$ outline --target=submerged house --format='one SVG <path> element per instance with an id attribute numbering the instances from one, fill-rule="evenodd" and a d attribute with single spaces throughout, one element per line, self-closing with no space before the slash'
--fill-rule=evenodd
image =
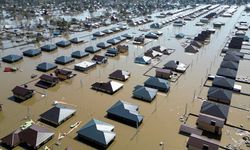
<path id="1" fill-rule="evenodd" d="M 92 89 L 99 91 L 101 91 L 109 94 L 113 94 L 119 90 L 123 87 L 123 84 L 122 84 L 118 82 L 113 81 L 109 81 L 107 82 L 97 82 L 93 84 L 92 85 Z"/>
<path id="2" fill-rule="evenodd" d="M 158 91 L 159 90 L 151 88 L 138 85 L 135 87 L 134 88 L 133 93 L 133 97 L 137 99 L 144 100 L 142 101 L 152 102 L 156 96 L 156 95 Z"/>
<path id="3" fill-rule="evenodd" d="M 174 73 L 170 70 L 168 69 L 164 69 L 158 68 L 157 67 L 155 76 L 159 78 L 166 79 L 171 79 L 173 74 Z"/>
<path id="4" fill-rule="evenodd" d="M 66 80 L 72 78 L 74 75 L 73 76 L 72 71 L 70 71 L 63 69 L 56 69 L 55 71 L 55 75 L 61 80 Z"/>
<path id="5" fill-rule="evenodd" d="M 144 53 L 144 55 L 152 58 L 153 59 L 157 57 L 161 57 L 163 54 L 160 52 L 150 49 L 148 50 Z"/>
<path id="6" fill-rule="evenodd" d="M 141 124 L 143 120 L 143 116 L 138 112 L 139 106 L 120 100 L 117 102 L 107 110 L 107 116 L 110 118 L 124 123 L 127 124 L 137 127 Z"/>
<path id="7" fill-rule="evenodd" d="M 20 139 L 19 135 L 22 130 L 20 129 L 18 129 L 14 131 L 13 132 L 6 136 L 1 139 L 3 146 L 6 146 L 4 147 L 12 149 L 17 146 L 21 143 L 21 139 Z"/>
<path id="8" fill-rule="evenodd" d="M 202 104 L 201 108 L 200 113 L 208 115 L 213 116 L 220 118 L 225 119 L 226 122 L 228 116 L 229 110 L 229 106 L 227 105 L 220 104 L 208 101 L 204 101 Z"/>
<path id="9" fill-rule="evenodd" d="M 240 57 L 233 53 L 228 53 L 224 56 L 223 61 L 232 61 L 238 63 L 240 63 L 238 62 L 242 59 Z"/>
<path id="10" fill-rule="evenodd" d="M 147 65 L 151 63 L 151 58 L 147 56 L 139 56 L 135 58 L 134 62 L 140 64 L 146 64 Z"/>
<path id="11" fill-rule="evenodd" d="M 93 33 L 93 36 L 100 37 L 105 35 L 106 34 L 100 31 Z"/>
<path id="12" fill-rule="evenodd" d="M 65 65 L 74 61 L 75 61 L 75 59 L 71 57 L 67 56 L 59 56 L 61 57 L 58 57 L 55 59 L 55 63 L 63 65 Z"/>
<path id="13" fill-rule="evenodd" d="M 116 47 L 117 49 L 120 53 L 124 53 L 128 52 L 129 47 L 127 46 L 129 45 L 119 45 Z"/>
<path id="14" fill-rule="evenodd" d="M 216 76 L 213 81 L 212 84 L 212 86 L 225 89 L 232 90 L 234 89 L 234 86 L 235 80 L 221 76 Z"/>
<path id="15" fill-rule="evenodd" d="M 218 150 L 219 148 L 219 142 L 208 138 L 207 137 L 194 134 L 191 134 L 191 135 L 188 140 L 187 145 L 188 150 Z"/>
<path id="16" fill-rule="evenodd" d="M 54 44 L 48 44 L 43 46 L 42 45 L 41 50 L 47 52 L 51 52 L 57 49 L 57 46 Z"/>
<path id="17" fill-rule="evenodd" d="M 185 72 L 187 68 L 185 64 L 178 61 L 172 60 L 168 62 L 164 65 L 164 69 L 167 69 L 178 72 L 183 73 Z"/>
<path id="18" fill-rule="evenodd" d="M 217 136 L 218 135 L 219 137 L 222 133 L 222 130 L 224 126 L 225 121 L 226 120 L 218 117 L 213 116 L 200 113 L 196 122 L 197 127 L 200 129 L 204 130 L 213 134 Z"/>
<path id="19" fill-rule="evenodd" d="M 167 80 L 155 77 L 151 77 L 149 78 L 144 82 L 144 86 L 156 89 L 163 92 L 168 92 L 170 88 L 169 82 Z"/>
<path id="20" fill-rule="evenodd" d="M 57 65 L 50 63 L 44 62 L 39 64 L 38 64 L 36 68 L 38 71 L 46 72 L 54 69 L 57 68 Z"/>
<path id="21" fill-rule="evenodd" d="M 24 56 L 31 57 L 37 56 L 41 54 L 42 53 L 40 49 L 30 49 L 23 52 L 23 54 Z"/>
<path id="22" fill-rule="evenodd" d="M 75 51 L 71 53 L 71 57 L 74 58 L 80 59 L 81 58 L 89 56 L 89 53 L 84 51 Z"/>
<path id="23" fill-rule="evenodd" d="M 103 49 L 113 46 L 110 44 L 105 42 L 101 42 L 96 45 L 96 46 L 102 49 Z"/>
<path id="24" fill-rule="evenodd" d="M 208 91 L 207 97 L 208 99 L 209 100 L 225 104 L 230 105 L 232 96 L 232 91 L 227 90 L 220 88 L 214 87 L 210 87 Z"/>
<path id="25" fill-rule="evenodd" d="M 86 71 L 92 68 L 96 67 L 96 63 L 94 62 L 84 61 L 80 63 L 74 65 L 74 69 L 80 71 Z"/>
<path id="26" fill-rule="evenodd" d="M 129 72 L 118 69 L 119 70 L 114 71 L 113 73 L 109 74 L 109 78 L 112 79 L 118 80 L 121 81 L 125 81 L 130 77 L 130 73 Z"/>
<path id="27" fill-rule="evenodd" d="M 160 37 L 158 35 L 152 32 L 150 32 L 144 36 L 146 37 L 144 38 L 154 39 L 158 39 Z"/>
<path id="28" fill-rule="evenodd" d="M 113 38 L 108 40 L 107 39 L 107 43 L 114 45 L 115 45 L 121 42 L 122 41 L 115 38 Z"/>
<path id="29" fill-rule="evenodd" d="M 239 63 L 231 61 L 222 61 L 221 66 L 220 64 L 220 68 L 227 68 L 232 69 L 237 71 L 239 66 Z"/>
<path id="30" fill-rule="evenodd" d="M 191 45 L 196 46 L 194 47 L 201 48 L 202 47 L 202 43 L 198 42 L 199 41 L 192 40 L 190 44 Z"/>
<path id="31" fill-rule="evenodd" d="M 111 48 L 108 48 L 106 53 L 105 54 L 106 56 L 110 56 L 113 57 L 118 55 L 119 53 L 118 49 L 114 47 L 109 47 Z"/>
<path id="32" fill-rule="evenodd" d="M 216 75 L 221 76 L 228 77 L 226 78 L 234 79 L 235 80 L 237 75 L 237 71 L 232 69 L 226 68 L 219 68 L 216 74 Z"/>
<path id="33" fill-rule="evenodd" d="M 21 141 L 21 143 L 25 143 L 25 144 L 33 149 L 37 149 L 42 146 L 42 145 L 46 143 L 51 139 L 53 138 L 54 134 L 54 133 L 43 127 L 39 126 L 35 124 L 32 125 L 26 129 L 19 133 L 19 137 Z"/>
<path id="34" fill-rule="evenodd" d="M 102 64 L 107 63 L 108 60 L 107 57 L 99 55 L 94 55 L 92 59 L 91 60 L 97 64 Z"/>
<path id="35" fill-rule="evenodd" d="M 40 81 L 38 81 L 35 85 L 39 87 L 47 89 L 47 88 L 55 86 L 58 82 L 59 84 L 59 78 L 57 78 L 57 77 L 45 74 L 42 74 L 40 77 Z"/>
<path id="36" fill-rule="evenodd" d="M 18 62 L 18 61 L 23 59 L 23 57 L 18 55 L 10 54 L 12 55 L 8 55 L 4 57 L 2 57 L 2 61 L 7 63 L 11 63 Z"/>
<path id="37" fill-rule="evenodd" d="M 116 135 L 114 131 L 114 126 L 105 122 L 99 120 L 93 119 L 92 119 L 79 130 L 77 131 L 77 135 L 80 140 L 85 140 L 92 143 L 92 144 L 96 144 L 98 146 L 102 146 L 100 147 L 106 148 L 110 145 L 115 138 Z"/>
<path id="38" fill-rule="evenodd" d="M 127 38 L 125 39 L 133 39 L 133 36 L 127 33 L 120 36 Z"/>
<path id="39" fill-rule="evenodd" d="M 99 52 L 97 51 L 101 51 L 101 48 L 93 46 L 90 46 L 85 48 L 85 52 L 94 53 Z"/>
<path id="40" fill-rule="evenodd" d="M 73 116 L 76 112 L 76 110 L 74 109 L 65 107 L 61 105 L 57 105 L 47 111 L 40 115 L 40 119 L 44 121 L 49 123 L 50 124 L 57 126 L 61 124 L 65 121 Z"/>
<path id="41" fill-rule="evenodd" d="M 66 40 L 63 40 L 58 42 L 55 44 L 59 47 L 67 47 L 71 45 L 71 42 Z"/>
<path id="42" fill-rule="evenodd" d="M 19 86 L 17 86 L 13 89 L 12 90 L 13 94 L 15 98 L 22 100 L 26 100 L 32 97 L 34 93 L 34 90 L 29 89 L 25 87 Z"/>
<path id="43" fill-rule="evenodd" d="M 199 48 L 195 46 L 190 44 L 190 46 L 189 44 L 186 48 L 185 46 L 185 52 L 191 53 L 195 53 L 199 52 Z"/>
<path id="44" fill-rule="evenodd" d="M 84 40 L 77 37 L 70 39 L 70 42 L 76 44 L 78 44 L 84 42 Z"/>

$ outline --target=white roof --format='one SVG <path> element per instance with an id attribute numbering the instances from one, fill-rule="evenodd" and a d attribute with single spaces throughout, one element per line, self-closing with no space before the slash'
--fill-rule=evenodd
<path id="1" fill-rule="evenodd" d="M 120 88 L 124 85 L 118 82 L 112 81 L 110 81 L 111 86 L 114 92 L 115 91 L 116 91 L 120 89 Z"/>
<path id="2" fill-rule="evenodd" d="M 83 61 L 83 62 L 76 64 L 75 65 L 75 66 L 85 68 L 87 68 L 91 66 L 95 65 L 95 62 Z"/>

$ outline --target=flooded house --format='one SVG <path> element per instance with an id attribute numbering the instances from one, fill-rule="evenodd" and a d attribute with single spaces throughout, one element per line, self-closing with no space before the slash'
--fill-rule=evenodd
<path id="1" fill-rule="evenodd" d="M 190 46 L 189 44 L 186 48 L 185 46 L 185 52 L 191 53 L 195 53 L 199 52 L 199 48 L 195 46 L 190 44 Z"/>
<path id="2" fill-rule="evenodd" d="M 216 136 L 220 136 L 222 134 L 222 130 L 224 126 L 225 121 L 226 120 L 218 117 L 213 116 L 200 113 L 196 122 L 196 124 L 198 128 L 208 132 L 211 133 Z"/>
<path id="3" fill-rule="evenodd" d="M 83 58 L 89 56 L 89 53 L 84 51 L 82 51 L 78 50 L 80 51 L 75 51 L 71 53 L 71 57 L 73 58 L 77 58 L 78 59 Z"/>
<path id="4" fill-rule="evenodd" d="M 55 63 L 58 64 L 65 65 L 74 61 L 75 61 L 75 59 L 71 57 L 67 56 L 60 56 L 55 59 Z"/>
<path id="5" fill-rule="evenodd" d="M 101 48 L 94 46 L 90 46 L 85 48 L 85 52 L 94 53 L 101 51 Z"/>
<path id="6" fill-rule="evenodd" d="M 135 37 L 134 40 L 133 44 L 138 44 L 139 45 L 144 43 L 145 39 L 145 38 L 142 34 L 141 36 Z"/>
<path id="7" fill-rule="evenodd" d="M 221 76 L 228 77 L 226 78 L 234 79 L 235 80 L 237 75 L 237 71 L 232 69 L 226 68 L 219 68 L 216 74 L 216 75 Z"/>
<path id="8" fill-rule="evenodd" d="M 219 150 L 219 141 L 214 140 L 207 138 L 207 137 L 194 134 L 191 134 L 191 135 L 188 140 L 187 142 L 187 146 L 188 150 Z"/>
<path id="9" fill-rule="evenodd" d="M 221 76 L 216 76 L 213 81 L 212 84 L 213 87 L 216 87 L 230 90 L 234 90 L 234 86 L 235 80 Z"/>
<path id="10" fill-rule="evenodd" d="M 107 57 L 99 55 L 94 55 L 92 59 L 91 60 L 97 64 L 102 64 L 107 63 L 108 60 Z"/>
<path id="11" fill-rule="evenodd" d="M 102 49 L 105 49 L 112 46 L 111 44 L 105 42 L 101 42 L 96 45 L 96 46 Z"/>
<path id="12" fill-rule="evenodd" d="M 99 91 L 101 91 L 105 93 L 112 94 L 113 94 L 120 90 L 123 86 L 124 85 L 118 82 L 113 81 L 109 81 L 107 82 L 97 82 L 91 85 L 92 89 Z"/>
<path id="13" fill-rule="evenodd" d="M 146 34 L 145 37 L 145 38 L 154 39 L 158 39 L 160 37 L 158 35 L 152 32 L 150 32 Z"/>
<path id="14" fill-rule="evenodd" d="M 232 69 L 237 71 L 239 66 L 239 63 L 231 61 L 222 61 L 220 67 L 221 68 L 225 68 Z"/>
<path id="15" fill-rule="evenodd" d="M 108 40 L 107 39 L 107 43 L 114 45 L 118 44 L 122 41 L 115 38 L 113 38 Z"/>
<path id="16" fill-rule="evenodd" d="M 47 89 L 47 88 L 55 86 L 58 82 L 59 84 L 59 78 L 57 77 L 45 74 L 42 74 L 40 77 L 40 81 L 38 81 L 35 85 L 39 87 Z"/>
<path id="17" fill-rule="evenodd" d="M 160 52 L 156 51 L 152 49 L 147 50 L 144 54 L 144 56 L 151 57 L 153 59 L 157 57 L 161 57 L 163 54 Z"/>
<path id="18" fill-rule="evenodd" d="M 186 71 L 187 67 L 184 63 L 179 62 L 179 61 L 172 60 L 170 61 L 165 64 L 164 65 L 164 69 L 167 69 L 178 72 L 183 73 Z"/>
<path id="19" fill-rule="evenodd" d="M 17 62 L 23 59 L 23 57 L 18 55 L 11 54 L 9 55 L 8 55 L 4 57 L 2 57 L 2 61 L 8 63 L 12 63 Z"/>
<path id="20" fill-rule="evenodd" d="M 3 145 L 7 148 L 13 149 L 14 148 L 20 144 L 21 143 L 21 139 L 20 139 L 19 135 L 22 130 L 20 129 L 16 129 L 16 130 L 6 136 L 1 139 Z"/>
<path id="21" fill-rule="evenodd" d="M 37 56 L 41 54 L 42 53 L 40 49 L 30 49 L 23 52 L 23 54 L 24 56 L 31 57 Z"/>
<path id="22" fill-rule="evenodd" d="M 66 80 L 71 78 L 75 75 L 71 73 L 73 72 L 68 70 L 62 69 L 56 69 L 55 71 L 55 75 L 61 80 Z"/>
<path id="23" fill-rule="evenodd" d="M 228 45 L 228 48 L 237 49 L 241 49 L 242 48 L 242 44 L 244 39 L 240 37 L 233 37 Z"/>
<path id="24" fill-rule="evenodd" d="M 93 33 L 93 36 L 100 37 L 107 35 L 106 34 L 100 31 Z"/>
<path id="25" fill-rule="evenodd" d="M 169 55 L 173 52 L 172 49 L 168 49 L 162 46 L 155 46 L 151 48 L 153 50 L 161 53 L 167 55 Z"/>
<path id="26" fill-rule="evenodd" d="M 74 65 L 74 69 L 78 71 L 86 71 L 92 68 L 96 67 L 96 63 L 94 62 L 88 61 L 85 61 L 81 62 L 77 64 Z"/>
<path id="27" fill-rule="evenodd" d="M 197 41 L 193 40 L 192 40 L 190 44 L 191 45 L 196 46 L 194 47 L 200 48 L 204 45 L 203 44 Z"/>
<path id="28" fill-rule="evenodd" d="M 58 126 L 73 116 L 76 112 L 76 110 L 72 108 L 69 108 L 61 105 L 57 105 L 53 107 L 52 108 L 45 112 L 40 115 L 40 120 L 44 121 L 46 123 L 51 124 L 55 126 Z"/>
<path id="29" fill-rule="evenodd" d="M 216 117 L 223 119 L 225 119 L 225 123 L 227 120 L 227 119 L 229 111 L 229 106 L 227 105 L 216 103 L 208 101 L 204 101 L 202 104 L 201 108 L 200 113 Z"/>
<path id="30" fill-rule="evenodd" d="M 77 37 L 70 39 L 70 42 L 76 44 L 83 43 L 84 41 L 84 40 Z"/>
<path id="31" fill-rule="evenodd" d="M 224 56 L 223 61 L 232 61 L 238 63 L 239 63 L 241 59 L 242 58 L 233 53 L 228 53 Z"/>
<path id="32" fill-rule="evenodd" d="M 26 100 L 32 97 L 34 93 L 34 90 L 26 88 L 27 87 L 17 86 L 13 89 L 12 90 L 13 94 L 15 98 L 22 100 Z"/>
<path id="33" fill-rule="evenodd" d="M 133 39 L 134 36 L 131 35 L 127 33 L 120 36 L 127 38 L 125 39 Z"/>
<path id="34" fill-rule="evenodd" d="M 227 90 L 225 89 L 214 87 L 210 87 L 208 91 L 208 92 L 207 96 L 208 100 L 213 101 L 220 103 L 227 104 L 225 105 L 230 105 L 232 96 L 232 91 Z"/>
<path id="35" fill-rule="evenodd" d="M 101 31 L 106 34 L 112 34 L 114 32 L 112 30 L 108 29 Z"/>
<path id="36" fill-rule="evenodd" d="M 127 46 L 129 45 L 119 45 L 116 47 L 120 53 L 124 53 L 128 52 L 129 47 Z"/>
<path id="37" fill-rule="evenodd" d="M 118 55 L 119 53 L 118 49 L 115 47 L 110 47 L 109 49 L 108 47 L 106 54 L 105 52 L 105 56 L 109 56 L 113 57 Z"/>
<path id="38" fill-rule="evenodd" d="M 92 119 L 77 131 L 77 136 L 79 140 L 82 140 L 87 141 L 95 145 L 95 146 L 99 146 L 103 148 L 107 148 L 114 140 L 116 136 L 116 134 L 114 131 L 114 126 L 105 122 L 96 119 Z"/>
<path id="39" fill-rule="evenodd" d="M 166 79 L 171 79 L 171 78 L 173 74 L 174 73 L 170 70 L 168 69 L 164 69 L 158 68 L 155 70 L 155 76 L 159 78 Z"/>
<path id="40" fill-rule="evenodd" d="M 152 59 L 150 57 L 146 56 L 139 56 L 135 58 L 134 61 L 135 63 L 148 65 L 149 64 L 150 64 Z"/>
<path id="41" fill-rule="evenodd" d="M 63 40 L 58 42 L 55 44 L 59 47 L 67 47 L 71 45 L 71 42 L 67 40 Z"/>
<path id="42" fill-rule="evenodd" d="M 38 64 L 36 68 L 38 71 L 46 72 L 54 69 L 57 68 L 57 65 L 51 63 L 45 62 Z"/>
<path id="43" fill-rule="evenodd" d="M 164 92 L 168 92 L 170 88 L 169 82 L 167 80 L 155 77 L 150 77 L 144 82 L 144 86 L 156 89 L 159 91 Z"/>
<path id="44" fill-rule="evenodd" d="M 27 145 L 27 146 L 31 148 L 36 149 L 40 148 L 42 145 L 46 143 L 53 138 L 54 134 L 54 133 L 48 130 L 47 128 L 34 124 L 32 125 L 18 134 L 22 144 L 23 143 Z"/>
<path id="45" fill-rule="evenodd" d="M 146 87 L 139 85 L 138 85 L 134 87 L 133 94 L 133 98 L 134 98 L 148 102 L 152 102 L 156 96 L 156 95 L 158 91 L 157 89 L 153 89 L 153 88 Z"/>
<path id="46" fill-rule="evenodd" d="M 41 47 L 41 51 L 50 52 L 51 52 L 57 49 L 57 46 L 54 44 L 48 44 L 46 45 L 45 45 Z"/>
<path id="47" fill-rule="evenodd" d="M 116 37 L 115 38 L 115 39 L 121 42 L 125 41 L 127 38 L 122 36 L 118 36 Z"/>
<path id="48" fill-rule="evenodd" d="M 121 81 L 125 81 L 130 77 L 130 73 L 129 72 L 118 69 L 119 70 L 116 70 L 110 74 L 109 73 L 109 78 L 112 79 L 118 80 Z"/>
<path id="49" fill-rule="evenodd" d="M 139 113 L 139 106 L 137 105 L 132 104 L 121 100 L 119 100 L 107 110 L 107 114 L 108 118 L 110 118 L 119 121 L 123 123 L 137 127 L 141 124 L 143 120 L 143 116 Z"/>

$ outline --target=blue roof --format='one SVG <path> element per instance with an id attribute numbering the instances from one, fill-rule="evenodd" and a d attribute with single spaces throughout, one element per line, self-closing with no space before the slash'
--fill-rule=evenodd
<path id="1" fill-rule="evenodd" d="M 113 44 L 114 45 L 120 43 L 121 40 L 119 40 L 114 38 L 112 39 L 107 40 L 107 43 Z"/>
<path id="2" fill-rule="evenodd" d="M 156 95 L 158 90 L 156 89 L 146 87 L 138 85 L 134 88 L 133 95 L 133 97 L 139 99 L 144 100 L 150 102 L 154 100 L 152 99 L 154 99 Z"/>
<path id="3" fill-rule="evenodd" d="M 134 38 L 133 37 L 133 36 L 127 33 L 120 36 L 127 38 L 128 39 Z"/>
<path id="4" fill-rule="evenodd" d="M 42 52 L 43 51 L 47 51 L 48 52 L 53 51 L 57 49 L 57 46 L 54 44 L 48 44 L 41 47 Z"/>
<path id="5" fill-rule="evenodd" d="M 119 116 L 119 117 L 124 119 L 129 120 L 136 123 L 138 125 L 142 122 L 143 118 L 143 116 L 139 114 L 138 110 L 139 106 L 131 104 L 127 102 L 119 100 L 119 101 L 112 106 L 112 107 L 107 110 L 107 113 L 110 114 L 117 116 Z"/>
<path id="6" fill-rule="evenodd" d="M 27 56 L 31 57 L 36 56 L 40 54 L 41 54 L 41 50 L 39 49 L 30 49 L 23 52 L 24 57 L 25 56 Z"/>
<path id="7" fill-rule="evenodd" d="M 2 61 L 4 62 L 11 63 L 16 62 L 22 59 L 23 59 L 23 57 L 18 55 L 10 54 L 12 55 L 8 55 L 4 57 L 2 57 Z"/>
<path id="8" fill-rule="evenodd" d="M 50 63 L 45 62 L 38 64 L 36 68 L 37 68 L 37 70 L 46 72 L 47 71 L 57 68 L 57 65 Z"/>
<path id="9" fill-rule="evenodd" d="M 84 51 L 74 51 L 73 53 L 72 51 L 71 57 L 76 58 L 80 58 L 85 57 L 89 55 L 89 53 Z"/>
<path id="10" fill-rule="evenodd" d="M 145 86 L 153 88 L 160 90 L 158 91 L 168 92 L 170 88 L 169 83 L 167 80 L 155 77 L 151 77 L 147 79 L 144 83 Z"/>
<path id="11" fill-rule="evenodd" d="M 110 44 L 105 42 L 101 42 L 96 45 L 96 46 L 100 48 L 106 48 L 112 45 Z"/>
<path id="12" fill-rule="evenodd" d="M 113 141 L 116 135 L 113 131 L 114 127 L 114 126 L 105 122 L 99 120 L 93 119 L 86 124 L 78 131 L 77 132 L 79 137 L 81 137 L 87 139 L 91 141 L 94 141 L 94 143 L 98 143 L 100 145 L 105 147 L 108 146 L 111 141 Z"/>
<path id="13" fill-rule="evenodd" d="M 137 57 L 136 57 L 134 61 L 135 63 L 144 64 L 150 64 L 151 62 L 151 57 L 149 60 L 149 57 L 145 56 L 139 56 Z M 146 58 L 146 59 L 145 60 L 145 58 Z"/>
<path id="14" fill-rule="evenodd" d="M 71 62 L 74 61 L 74 58 L 67 56 L 59 56 L 61 57 L 57 57 L 55 60 L 56 63 L 61 64 L 66 64 Z"/>
<path id="15" fill-rule="evenodd" d="M 110 48 L 109 49 L 108 47 L 107 52 L 113 54 L 118 54 L 118 49 L 114 47 Z"/>

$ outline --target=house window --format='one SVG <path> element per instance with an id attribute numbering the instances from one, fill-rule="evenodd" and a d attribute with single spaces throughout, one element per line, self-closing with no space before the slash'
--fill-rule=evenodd
<path id="1" fill-rule="evenodd" d="M 202 150 L 209 150 L 209 149 L 208 145 L 203 145 Z"/>
<path id="2" fill-rule="evenodd" d="M 213 120 L 212 119 L 210 124 L 213 126 L 217 125 L 216 124 L 216 121 Z"/>

